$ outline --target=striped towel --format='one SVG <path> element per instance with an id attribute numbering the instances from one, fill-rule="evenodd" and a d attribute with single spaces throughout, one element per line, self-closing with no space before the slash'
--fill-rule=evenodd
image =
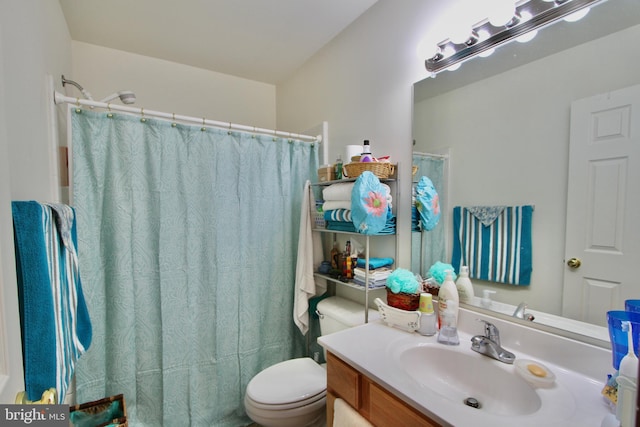
<path id="1" fill-rule="evenodd" d="M 76 361 L 89 347 L 92 335 L 91 324 L 81 287 L 76 246 L 77 241 L 74 211 L 70 206 L 58 204 L 41 204 L 34 201 L 12 202 L 23 350 L 25 385 L 28 400 L 37 400 L 44 390 L 55 387 L 58 395 L 59 402 L 63 402 L 73 375 Z"/>
<path id="2" fill-rule="evenodd" d="M 533 205 L 520 206 L 458 207 L 453 208 L 454 237 L 452 263 L 457 272 L 463 264 L 469 266 L 470 278 L 517 285 L 529 285 L 532 271 L 532 245 L 531 236 Z"/>
<path id="3" fill-rule="evenodd" d="M 350 209 L 335 209 L 333 210 L 324 211 L 324 220 L 329 221 L 352 222 L 351 211 Z"/>

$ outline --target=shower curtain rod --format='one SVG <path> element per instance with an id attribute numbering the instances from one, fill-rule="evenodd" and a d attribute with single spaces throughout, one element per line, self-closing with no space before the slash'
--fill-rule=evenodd
<path id="1" fill-rule="evenodd" d="M 230 130 L 237 130 L 252 133 L 270 135 L 288 138 L 293 138 L 310 142 L 322 142 L 322 135 L 313 136 L 268 129 L 254 127 L 227 122 L 223 122 L 200 118 L 144 109 L 117 104 L 113 104 L 66 96 L 56 91 L 54 94 L 54 103 L 59 104 L 66 103 L 81 106 L 88 106 L 94 108 L 101 108 L 116 111 L 126 112 L 140 115 L 144 117 L 154 117 L 172 120 L 186 123 L 190 123 Z"/>

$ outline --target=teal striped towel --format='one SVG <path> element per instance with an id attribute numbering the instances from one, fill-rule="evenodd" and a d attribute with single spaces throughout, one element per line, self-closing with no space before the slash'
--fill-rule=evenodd
<path id="1" fill-rule="evenodd" d="M 452 263 L 457 272 L 463 264 L 469 267 L 470 278 L 517 285 L 529 285 L 532 271 L 532 215 L 535 207 L 529 205 L 523 206 L 496 206 L 454 207 L 453 212 L 454 236 L 453 246 Z"/>
<path id="2" fill-rule="evenodd" d="M 75 215 L 71 207 L 60 204 L 43 204 L 33 201 L 12 202 L 23 352 L 26 394 L 29 400 L 38 400 L 43 391 L 53 387 L 57 389 L 59 403 L 63 401 L 72 378 L 76 361 L 89 347 L 92 336 L 92 329 L 81 286 L 78 263 Z"/>

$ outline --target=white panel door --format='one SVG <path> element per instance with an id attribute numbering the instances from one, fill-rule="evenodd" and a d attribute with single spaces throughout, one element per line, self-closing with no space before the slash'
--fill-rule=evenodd
<path id="1" fill-rule="evenodd" d="M 640 283 L 637 278 L 640 265 L 640 85 L 577 101 L 572 104 L 565 254 L 565 267 L 563 297 L 563 316 L 595 324 L 606 326 L 606 310 L 624 309 L 624 300 L 629 299 L 640 299 Z"/>

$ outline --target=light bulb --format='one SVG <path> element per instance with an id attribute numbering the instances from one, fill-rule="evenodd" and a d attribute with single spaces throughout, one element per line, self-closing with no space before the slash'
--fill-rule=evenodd
<path id="1" fill-rule="evenodd" d="M 488 19 L 491 24 L 497 27 L 503 26 L 507 24 L 513 18 L 515 11 L 515 2 L 512 0 L 491 0 L 489 3 L 489 8 Z"/>
<path id="2" fill-rule="evenodd" d="M 568 22 L 574 22 L 578 21 L 583 18 L 589 13 L 590 9 L 591 8 L 587 7 L 570 14 L 563 19 Z"/>
<path id="3" fill-rule="evenodd" d="M 460 22 L 458 22 L 453 26 L 451 27 L 450 31 L 450 35 L 449 40 L 455 44 L 460 44 L 466 42 L 469 38 L 472 32 L 471 26 Z"/>
<path id="4" fill-rule="evenodd" d="M 491 49 L 486 50 L 478 54 L 478 56 L 483 57 L 483 58 L 487 57 L 491 55 L 495 52 L 495 48 L 491 48 Z"/>
<path id="5" fill-rule="evenodd" d="M 516 38 L 516 42 L 517 41 L 521 43 L 525 43 L 531 41 L 537 34 L 537 30 L 532 30 Z"/>
<path id="6" fill-rule="evenodd" d="M 454 71 L 459 69 L 461 65 L 461 62 L 454 64 L 446 68 L 447 71 Z"/>
<path id="7" fill-rule="evenodd" d="M 456 52 L 454 48 L 452 46 L 448 45 L 442 50 L 442 54 L 444 58 L 446 58 L 452 55 Z"/>

